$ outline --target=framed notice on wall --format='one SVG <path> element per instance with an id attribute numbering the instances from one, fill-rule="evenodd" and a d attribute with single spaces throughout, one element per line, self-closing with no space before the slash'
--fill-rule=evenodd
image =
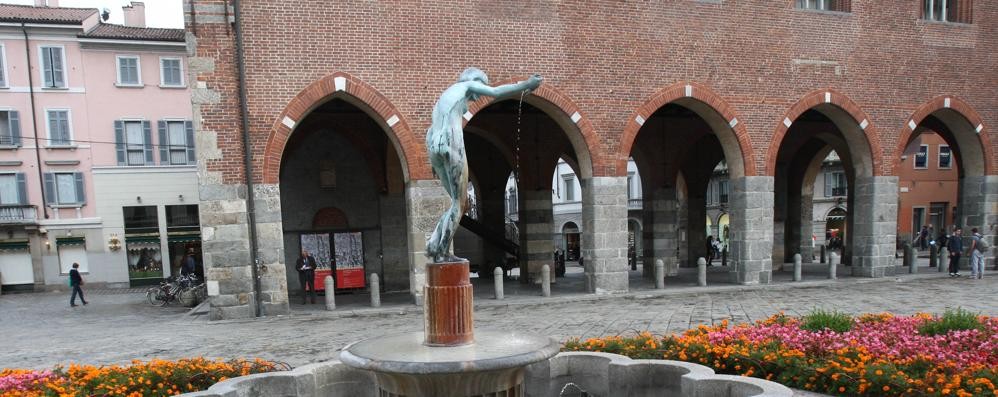
<path id="1" fill-rule="evenodd" d="M 314 273 L 315 273 L 314 285 L 317 291 L 321 291 L 325 289 L 324 278 L 332 273 L 332 261 L 333 259 L 330 247 L 330 235 L 327 233 L 316 233 L 314 234 L 301 234 L 300 237 L 301 248 L 308 251 L 315 259 L 317 264 L 317 268 Z"/>
<path id="2" fill-rule="evenodd" d="M 335 256 L 336 288 L 364 288 L 365 283 L 364 257 L 362 236 L 362 232 L 348 232 L 346 233 L 335 233 L 333 236 L 333 243 Z"/>

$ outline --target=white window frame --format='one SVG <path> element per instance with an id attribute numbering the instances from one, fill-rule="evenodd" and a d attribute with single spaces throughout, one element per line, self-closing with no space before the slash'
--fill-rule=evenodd
<path id="1" fill-rule="evenodd" d="M 0 80 L 0 88 L 9 88 L 9 75 L 7 65 L 7 61 L 5 49 L 5 45 L 0 41 L 0 73 L 3 77 L 3 80 Z"/>
<path id="2" fill-rule="evenodd" d="M 41 89 L 52 90 L 64 90 L 69 88 L 70 84 L 68 80 L 68 64 L 67 53 L 64 45 L 56 44 L 38 44 L 38 68 L 40 76 L 39 82 L 41 85 Z M 62 54 L 61 58 L 63 63 L 62 68 L 62 74 L 64 86 L 60 87 L 51 87 L 45 86 L 44 52 L 42 48 L 58 48 L 61 50 Z"/>
<path id="3" fill-rule="evenodd" d="M 81 199 L 76 189 L 76 175 L 82 173 L 79 171 L 49 171 L 53 176 L 53 185 L 55 189 L 52 193 L 55 202 L 46 204 L 51 208 L 74 208 L 81 207 L 86 204 L 86 201 Z M 73 202 L 62 202 L 59 198 L 59 175 L 67 175 L 65 174 L 72 175 L 74 181 L 73 184 L 73 190 L 75 201 Z M 86 181 L 84 177 L 84 190 Z"/>
<path id="4" fill-rule="evenodd" d="M 797 8 L 801 9 L 823 11 L 830 11 L 831 0 L 797 0 L 795 1 Z"/>
<path id="5" fill-rule="evenodd" d="M 18 191 L 17 172 L 0 172 L 0 176 L 10 176 L 14 178 L 14 187 L 16 198 L 15 202 L 11 203 L 4 203 L 0 200 L 0 205 L 19 205 L 25 201 L 24 198 L 20 197 L 20 192 Z"/>
<path id="6" fill-rule="evenodd" d="M 929 165 L 928 159 L 930 155 L 929 145 L 925 144 L 921 144 L 918 151 L 913 155 L 913 169 L 923 170 L 928 168 L 928 163 Z M 925 165 L 921 167 L 917 166 L 918 154 L 924 146 L 926 152 L 925 161 Z"/>
<path id="7" fill-rule="evenodd" d="M 953 152 L 948 144 L 941 144 L 937 146 L 937 169 L 951 169 L 953 161 Z M 943 167 L 941 161 L 942 159 L 942 148 L 944 147 L 948 149 L 949 162 L 948 166 Z"/>
<path id="8" fill-rule="evenodd" d="M 947 2 L 950 0 L 923 0 L 923 7 L 927 8 L 924 18 L 930 21 L 946 22 L 950 22 L 949 15 L 946 14 L 947 8 Z M 941 10 L 942 16 L 935 16 L 935 7 L 933 7 L 938 1 L 941 5 Z"/>
<path id="9" fill-rule="evenodd" d="M 0 107 L 0 112 L 6 112 L 8 113 L 8 117 L 7 126 L 8 130 L 11 135 L 11 138 L 13 138 L 13 131 L 10 130 L 11 125 L 10 122 L 10 114 L 11 112 L 15 112 L 17 111 L 13 108 L 7 107 Z M 10 145 L 0 145 L 0 147 L 4 147 L 5 148 L 10 147 Z M 23 135 L 22 138 L 23 140 Z"/>
<path id="10" fill-rule="evenodd" d="M 182 57 L 162 57 L 162 55 L 159 59 L 160 69 L 160 86 L 163 87 L 178 88 L 182 88 L 186 87 L 186 82 L 184 76 L 184 66 Z M 176 85 L 172 84 L 166 84 L 164 77 L 164 60 L 174 60 L 178 61 L 180 71 L 179 75 L 180 79 L 180 83 Z"/>
<path id="11" fill-rule="evenodd" d="M 46 147 L 52 147 L 56 148 L 71 147 L 75 147 L 75 140 L 72 121 L 73 120 L 71 108 L 45 108 L 45 115 L 44 113 L 47 139 Z M 53 111 L 66 111 L 67 115 L 67 123 L 69 139 L 69 143 L 65 144 L 52 144 L 56 141 L 53 139 L 49 113 Z"/>
<path id="12" fill-rule="evenodd" d="M 121 118 L 117 120 L 122 121 L 123 135 L 124 142 L 120 143 L 125 145 L 125 165 L 131 167 L 149 165 L 153 164 L 147 164 L 145 160 L 145 149 L 146 145 L 144 132 L 142 129 L 142 123 L 148 120 L 141 118 Z M 128 123 L 139 123 L 140 127 L 140 131 L 142 131 L 143 142 L 140 144 L 143 156 L 143 160 L 141 164 L 131 164 L 129 161 L 129 154 L 130 150 L 129 145 L 136 145 L 134 144 L 130 144 L 128 140 L 128 132 L 127 128 Z"/>
<path id="13" fill-rule="evenodd" d="M 167 145 L 167 154 L 168 158 L 166 162 L 169 165 L 194 165 L 187 161 L 181 164 L 172 162 L 172 151 L 181 149 L 174 149 L 175 147 L 179 148 L 181 145 L 175 145 L 170 138 L 169 124 L 174 123 L 181 123 L 184 127 L 184 139 L 186 140 L 186 123 L 190 119 L 178 118 L 164 118 L 163 121 L 165 121 L 167 125 L 166 136 L 168 142 L 158 142 L 157 145 Z M 191 142 L 184 142 L 187 144 L 183 146 L 185 160 L 187 157 L 187 148 L 194 143 Z M 471 185 L 469 181 L 469 186 Z"/>
<path id="14" fill-rule="evenodd" d="M 140 87 L 144 86 L 142 77 L 141 62 L 141 57 L 137 55 L 122 54 L 124 55 L 115 55 L 116 77 L 116 85 L 120 87 Z M 121 68 L 121 59 L 135 59 L 136 62 L 137 83 L 126 83 L 122 81 Z"/>
<path id="15" fill-rule="evenodd" d="M 574 187 L 575 179 L 575 173 L 570 173 L 562 176 L 564 184 L 564 189 L 565 193 L 564 202 L 574 202 L 579 200 L 575 196 L 576 192 Z M 572 193 L 570 198 L 569 193 Z"/>

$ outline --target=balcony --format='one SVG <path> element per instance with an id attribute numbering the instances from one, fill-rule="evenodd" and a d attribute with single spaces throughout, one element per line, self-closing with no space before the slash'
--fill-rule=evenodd
<path id="1" fill-rule="evenodd" d="M 23 205 L 15 204 L 13 205 L 0 205 L 0 224 L 34 223 L 37 219 L 36 212 L 36 207 L 33 205 Z"/>
<path id="2" fill-rule="evenodd" d="M 846 187 L 833 187 L 832 190 L 832 196 L 845 196 L 847 195 L 847 191 Z"/>
<path id="3" fill-rule="evenodd" d="M 643 199 L 641 198 L 630 198 L 628 201 L 628 210 L 641 210 L 643 205 Z"/>

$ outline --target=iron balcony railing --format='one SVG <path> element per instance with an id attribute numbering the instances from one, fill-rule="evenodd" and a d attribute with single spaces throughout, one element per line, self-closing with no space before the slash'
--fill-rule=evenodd
<path id="1" fill-rule="evenodd" d="M 37 220 L 36 210 L 36 206 L 32 205 L 24 205 L 17 204 L 13 205 L 0 205 L 0 223 L 24 223 L 33 222 Z"/>

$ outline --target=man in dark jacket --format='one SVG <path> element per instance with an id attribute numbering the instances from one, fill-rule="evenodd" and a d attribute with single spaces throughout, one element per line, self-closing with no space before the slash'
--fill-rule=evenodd
<path id="1" fill-rule="evenodd" d="M 316 298 L 315 283 L 314 281 L 317 264 L 315 259 L 307 250 L 303 249 L 301 255 L 296 262 L 296 268 L 298 272 L 299 281 L 302 291 L 302 304 L 306 304 L 306 291 L 310 291 L 311 295 L 311 301 L 314 305 Z"/>
<path id="2" fill-rule="evenodd" d="M 70 279 L 70 285 L 72 288 L 72 293 L 70 302 L 72 307 L 76 307 L 75 300 L 78 294 L 83 305 L 87 305 L 88 303 L 85 299 L 81 287 L 83 283 L 83 279 L 78 270 L 80 264 L 76 263 L 72 263 L 72 268 L 69 273 Z"/>
<path id="3" fill-rule="evenodd" d="M 949 266 L 949 273 L 951 277 L 959 277 L 959 261 L 963 252 L 962 229 L 956 228 L 952 236 L 947 239 L 947 248 L 949 252 L 950 261 Z"/>
<path id="4" fill-rule="evenodd" d="M 182 260 L 181 265 L 181 275 L 186 276 L 195 274 L 196 268 L 196 260 L 194 257 L 194 253 L 193 249 L 190 249 Z"/>

